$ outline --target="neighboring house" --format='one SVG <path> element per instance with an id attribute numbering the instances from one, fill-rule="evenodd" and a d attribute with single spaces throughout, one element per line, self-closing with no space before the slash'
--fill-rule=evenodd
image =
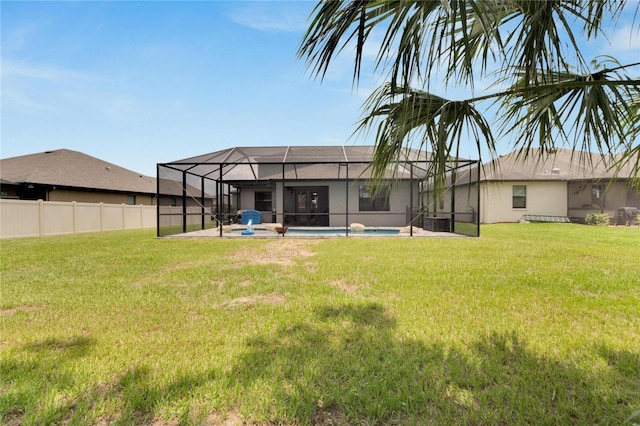
<path id="1" fill-rule="evenodd" d="M 518 222 L 529 215 L 568 217 L 574 222 L 583 222 L 587 213 L 607 213 L 615 220 L 617 210 L 623 207 L 640 207 L 640 194 L 629 185 L 631 173 L 630 168 L 624 168 L 616 174 L 604 165 L 602 155 L 583 153 L 560 149 L 546 156 L 540 156 L 540 151 L 533 149 L 525 160 L 518 156 L 518 152 L 503 155 L 491 162 L 484 164 L 480 181 L 480 223 Z M 458 181 L 464 181 L 466 176 L 460 175 Z M 444 196 L 450 197 L 450 193 Z"/>
<path id="2" fill-rule="evenodd" d="M 261 212 L 262 222 L 274 222 L 295 226 L 330 226 L 343 227 L 355 222 L 370 226 L 404 226 L 410 224 L 420 225 L 421 195 L 430 160 L 427 154 L 418 150 L 406 149 L 399 156 L 397 165 L 389 169 L 388 174 L 377 191 L 369 185 L 370 173 L 368 169 L 374 150 L 373 146 L 305 146 L 237 147 L 163 164 L 158 164 L 158 179 L 173 180 L 178 187 L 187 183 L 193 187 L 199 187 L 209 192 L 223 195 L 215 209 L 218 217 L 225 222 L 232 220 L 238 210 L 256 210 Z M 159 208 L 159 229 L 170 223 L 175 213 Z M 450 163 L 452 168 L 478 165 L 476 161 L 461 160 Z M 189 191 L 185 199 L 198 199 L 200 193 Z M 167 196 L 161 189 L 158 198 L 162 207 Z"/>
<path id="3" fill-rule="evenodd" d="M 0 159 L 0 189 L 1 197 L 28 200 L 103 203 L 113 204 L 156 205 L 157 182 L 155 178 L 149 177 L 74 150 L 61 149 L 4 159 Z"/>

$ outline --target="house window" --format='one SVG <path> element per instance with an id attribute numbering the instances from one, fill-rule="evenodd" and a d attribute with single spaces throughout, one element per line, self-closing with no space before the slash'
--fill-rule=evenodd
<path id="1" fill-rule="evenodd" d="M 599 205 L 601 200 L 603 196 L 603 189 L 602 185 L 598 184 L 594 184 L 591 189 L 592 203 L 593 204 L 597 204 Z"/>
<path id="2" fill-rule="evenodd" d="M 135 205 L 136 203 L 136 196 L 134 195 L 128 195 L 127 197 L 126 204 L 129 205 Z"/>
<path id="3" fill-rule="evenodd" d="M 359 185 L 359 211 L 390 211 L 389 194 L 389 187 L 382 187 L 377 189 L 373 195 L 364 185 Z"/>
<path id="4" fill-rule="evenodd" d="M 512 208 L 526 208 L 526 185 L 513 185 L 512 190 Z"/>
<path id="5" fill-rule="evenodd" d="M 272 191 L 256 191 L 255 193 L 254 206 L 255 210 L 260 211 L 272 211 Z"/>
<path id="6" fill-rule="evenodd" d="M 177 206 L 177 198 L 175 197 L 168 197 L 168 205 L 171 206 Z"/>

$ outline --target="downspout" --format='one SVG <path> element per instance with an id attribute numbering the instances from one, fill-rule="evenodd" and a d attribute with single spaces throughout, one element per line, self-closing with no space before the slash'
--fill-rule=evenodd
<path id="1" fill-rule="evenodd" d="M 413 223 L 414 219 L 413 212 L 413 162 L 411 163 L 410 172 L 410 219 L 409 224 L 410 228 L 410 236 L 413 236 Z"/>
<path id="2" fill-rule="evenodd" d="M 480 169 L 481 165 L 479 161 L 478 160 L 477 175 L 477 214 L 476 218 L 477 228 L 477 237 L 481 236 L 480 235 L 480 215 L 482 210 L 481 209 L 481 196 L 480 192 L 481 192 L 480 180 L 481 174 Z"/>
<path id="3" fill-rule="evenodd" d="M 457 173 L 458 160 L 456 160 L 456 168 L 452 171 L 451 182 L 451 213 L 450 232 L 455 232 L 455 207 L 456 209 L 455 196 L 456 196 L 455 192 L 457 177 L 456 175 Z"/>
<path id="4" fill-rule="evenodd" d="M 346 200 L 345 209 L 345 228 L 346 236 L 350 235 L 349 234 L 349 171 L 348 167 L 349 163 L 347 162 L 345 163 L 346 169 L 345 173 L 346 177 L 345 179 L 346 185 L 345 189 L 346 191 L 346 197 L 345 202 Z"/>
<path id="5" fill-rule="evenodd" d="M 565 187 L 566 197 L 566 216 L 569 217 L 570 201 L 570 182 L 568 179 L 565 181 L 566 189 Z"/>

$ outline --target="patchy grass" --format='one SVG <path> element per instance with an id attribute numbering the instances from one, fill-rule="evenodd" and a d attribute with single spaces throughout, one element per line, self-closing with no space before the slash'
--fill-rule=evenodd
<path id="1" fill-rule="evenodd" d="M 623 424 L 640 406 L 640 228 L 589 227 L 569 224 L 483 225 L 481 239 L 411 239 L 251 240 L 158 240 L 147 230 L 1 241 L 0 423 L 6 424 L 323 424 Z"/>

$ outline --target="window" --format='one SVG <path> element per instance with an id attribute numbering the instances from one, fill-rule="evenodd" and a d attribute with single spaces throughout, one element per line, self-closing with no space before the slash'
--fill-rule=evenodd
<path id="1" fill-rule="evenodd" d="M 129 205 L 135 205 L 136 203 L 136 196 L 134 195 L 128 195 L 127 197 L 126 204 Z"/>
<path id="2" fill-rule="evenodd" d="M 603 189 L 602 185 L 598 184 L 594 184 L 591 189 L 592 203 L 592 204 L 596 204 L 599 205 L 603 196 Z"/>
<path id="3" fill-rule="evenodd" d="M 512 190 L 512 208 L 526 208 L 526 185 L 513 185 Z"/>
<path id="4" fill-rule="evenodd" d="M 272 195 L 271 191 L 256 191 L 255 193 L 254 206 L 255 210 L 260 211 L 265 211 L 272 212 Z"/>
<path id="5" fill-rule="evenodd" d="M 363 185 L 359 185 L 359 211 L 390 211 L 389 196 L 389 187 L 384 187 L 378 188 L 375 192 L 375 194 L 371 194 L 367 188 Z"/>

